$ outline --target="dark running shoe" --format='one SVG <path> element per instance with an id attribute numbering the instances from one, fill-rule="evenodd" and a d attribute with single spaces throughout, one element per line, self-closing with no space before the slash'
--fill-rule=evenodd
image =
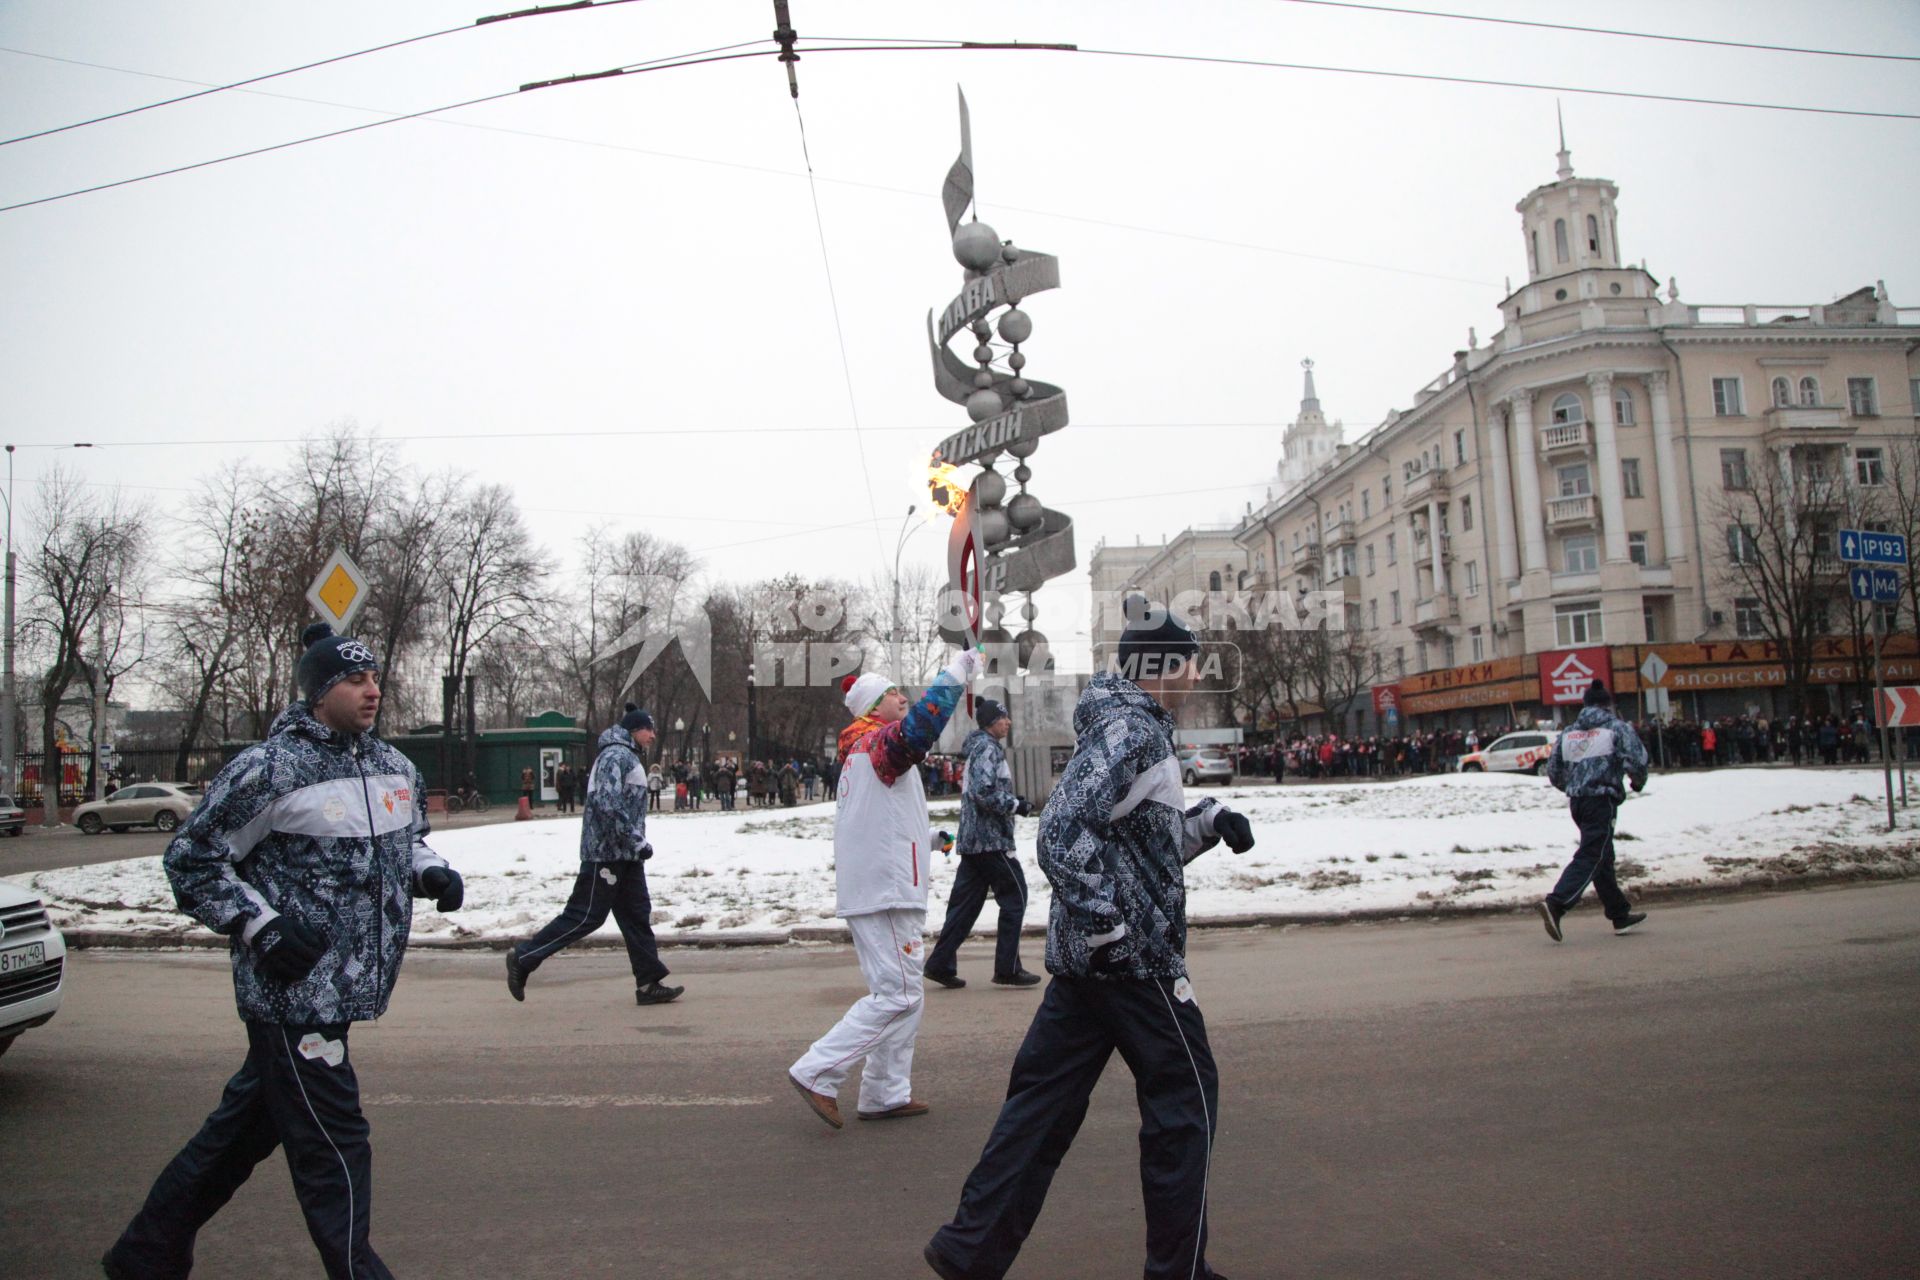
<path id="1" fill-rule="evenodd" d="M 527 973 L 523 967 L 517 952 L 517 948 L 509 947 L 505 955 L 506 978 L 509 994 L 518 1002 L 524 1002 Z"/>
<path id="2" fill-rule="evenodd" d="M 684 992 L 684 986 L 667 986 L 657 980 L 636 990 L 635 996 L 637 1005 L 665 1004 L 673 1001 Z"/>
<path id="3" fill-rule="evenodd" d="M 1536 905 L 1547 933 L 1552 940 L 1559 942 L 1563 940 L 1563 934 L 1560 922 L 1560 914 L 1549 900 L 1542 899 Z"/>
<path id="4" fill-rule="evenodd" d="M 1016 987 L 1033 987 L 1043 982 L 1040 976 L 1024 969 L 1020 969 L 1013 974 L 1005 977 L 996 975 L 992 978 L 992 982 L 997 985 Z"/>
<path id="5" fill-rule="evenodd" d="M 929 1243 L 923 1250 L 923 1258 L 934 1271 L 945 1280 L 971 1280 L 966 1274 L 947 1260 Z"/>
<path id="6" fill-rule="evenodd" d="M 1613 932 L 1615 936 L 1624 935 L 1646 920 L 1645 912 L 1634 912 L 1613 922 Z"/>
<path id="7" fill-rule="evenodd" d="M 939 973 L 927 970 L 925 977 L 930 980 L 950 989 L 964 988 L 967 984 L 965 979 L 959 977 L 953 972 Z"/>

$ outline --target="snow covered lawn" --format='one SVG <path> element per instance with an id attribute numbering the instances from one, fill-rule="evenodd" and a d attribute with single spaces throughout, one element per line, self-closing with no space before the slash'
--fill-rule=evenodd
<path id="1" fill-rule="evenodd" d="M 1545 893 L 1572 850 L 1576 836 L 1562 797 L 1537 778 L 1467 773 L 1378 784 L 1204 789 L 1249 814 L 1259 845 L 1239 858 L 1220 846 L 1188 867 L 1189 916 L 1197 919 L 1427 910 L 1436 904 L 1515 905 Z M 1631 887 L 1730 883 L 1758 872 L 1780 877 L 1853 870 L 1920 872 L 1920 810 L 1902 811 L 1899 832 L 1886 833 L 1880 775 L 1862 770 L 1745 769 L 1659 777 L 1621 810 L 1618 832 L 1622 876 Z M 648 867 L 657 930 L 701 935 L 833 925 L 832 807 L 816 805 L 789 810 L 654 815 L 648 825 L 657 854 Z M 556 914 L 577 871 L 578 819 L 484 826 L 437 834 L 432 842 L 467 878 L 466 909 L 445 918 L 424 905 L 415 915 L 415 937 L 457 939 L 524 937 Z M 61 928 L 181 935 L 197 928 L 175 909 L 156 857 L 39 873 L 27 880 L 48 902 Z M 1030 889 L 1029 924 L 1045 923 L 1049 887 L 1032 862 L 1038 818 L 1017 823 Z M 937 928 L 956 862 L 936 855 L 930 920 Z M 954 801 L 934 801 L 934 820 L 951 828 L 958 818 Z M 980 927 L 993 927 L 990 902 Z"/>

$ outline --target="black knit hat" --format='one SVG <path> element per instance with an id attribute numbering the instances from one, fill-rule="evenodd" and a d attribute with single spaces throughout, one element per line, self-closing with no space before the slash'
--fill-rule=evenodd
<path id="1" fill-rule="evenodd" d="M 618 723 L 620 727 L 631 733 L 640 730 L 655 730 L 655 723 L 650 713 L 629 702 L 625 706 L 625 713 Z"/>
<path id="2" fill-rule="evenodd" d="M 1116 649 L 1117 673 L 1128 679 L 1153 678 L 1174 673 L 1183 661 L 1190 660 L 1198 654 L 1200 645 L 1193 631 L 1167 608 L 1152 604 L 1144 596 L 1132 595 L 1124 601 L 1123 610 L 1127 623 Z"/>
<path id="3" fill-rule="evenodd" d="M 378 671 L 379 663 L 370 648 L 357 639 L 335 635 L 331 625 L 317 621 L 304 629 L 300 638 L 305 650 L 297 665 L 297 678 L 302 694 L 309 706 L 316 704 L 340 680 L 358 671 Z"/>
<path id="4" fill-rule="evenodd" d="M 980 729 L 987 729 L 1000 720 L 1009 718 L 1005 707 L 990 698 L 980 697 L 974 700 L 974 720 Z"/>
<path id="5" fill-rule="evenodd" d="M 1612 695 L 1604 684 L 1597 679 L 1589 684 L 1583 696 L 1583 706 L 1601 706 L 1610 707 L 1613 702 Z"/>

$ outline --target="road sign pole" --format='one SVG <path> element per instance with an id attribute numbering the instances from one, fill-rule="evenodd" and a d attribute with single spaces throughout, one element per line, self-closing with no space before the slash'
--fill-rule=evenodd
<path id="1" fill-rule="evenodd" d="M 1892 778 L 1892 764 L 1887 721 L 1892 718 L 1884 713 L 1885 691 L 1882 657 L 1882 630 L 1877 615 L 1873 620 L 1875 679 L 1875 707 L 1879 728 L 1889 832 L 1895 830 L 1895 817 Z"/>

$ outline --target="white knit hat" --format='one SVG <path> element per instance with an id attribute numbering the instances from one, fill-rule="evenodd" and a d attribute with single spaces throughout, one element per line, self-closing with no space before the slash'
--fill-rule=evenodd
<path id="1" fill-rule="evenodd" d="M 856 717 L 865 715 L 877 705 L 883 695 L 895 685 L 887 676 L 876 672 L 866 672 L 857 677 L 847 688 L 844 701 L 848 710 Z"/>

